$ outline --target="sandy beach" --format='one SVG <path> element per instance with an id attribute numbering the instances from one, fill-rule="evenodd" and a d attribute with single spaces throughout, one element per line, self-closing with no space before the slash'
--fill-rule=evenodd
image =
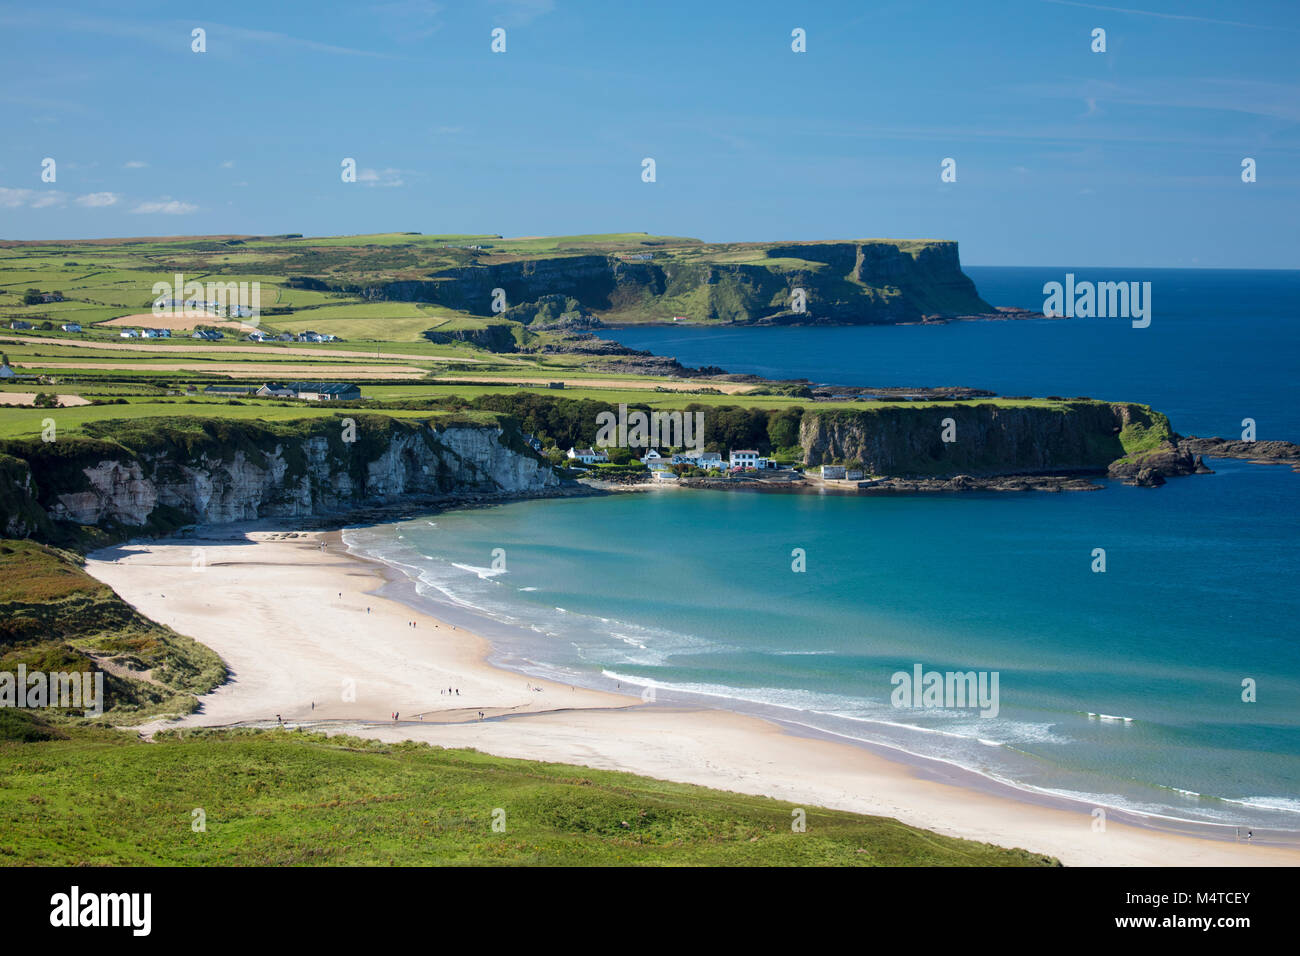
<path id="1" fill-rule="evenodd" d="M 898 819 L 936 832 L 1049 854 L 1069 865 L 1300 865 L 1300 850 L 1188 836 L 1111 820 L 1098 832 L 1088 807 L 1057 807 L 949 782 L 940 775 L 851 744 L 792 734 L 773 722 L 727 711 L 677 708 L 516 674 L 487 664 L 488 641 L 377 593 L 387 582 L 379 566 L 348 555 L 337 533 L 243 530 L 233 526 L 208 531 L 209 537 L 123 545 L 91 554 L 86 569 L 147 616 L 208 645 L 225 659 L 233 679 L 204 698 L 199 713 L 142 728 L 287 722 L 386 740 L 412 739 L 447 747 L 469 747 L 501 756 L 571 763 Z"/>

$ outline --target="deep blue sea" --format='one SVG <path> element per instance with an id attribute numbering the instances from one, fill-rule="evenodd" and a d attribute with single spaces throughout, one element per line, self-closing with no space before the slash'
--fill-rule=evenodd
<path id="1" fill-rule="evenodd" d="M 1163 270 L 970 267 L 964 269 L 990 304 L 1042 310 L 1044 282 L 1063 281 L 1068 270 L 1079 280 L 1152 282 L 1151 326 L 1136 330 L 1127 318 L 960 322 L 945 325 L 812 328 L 700 328 L 663 326 L 602 330 L 600 334 L 631 347 L 675 357 L 688 366 L 719 365 L 728 371 L 843 385 L 970 386 L 1009 395 L 1058 396 L 1141 401 L 1166 413 L 1179 433 L 1240 438 L 1242 418 L 1255 418 L 1259 437 L 1300 441 L 1300 408 L 1295 389 L 1300 370 L 1300 271 Z"/>
<path id="2" fill-rule="evenodd" d="M 1025 788 L 1162 817 L 1300 831 L 1300 637 L 1295 598 L 1300 567 L 1300 476 L 1283 467 L 1214 459 L 1215 475 L 1173 479 L 1157 490 L 1110 484 L 1092 493 L 875 497 L 664 491 L 599 498 L 520 502 L 345 532 L 354 548 L 406 568 L 428 599 L 486 622 L 501 660 L 526 670 L 595 685 L 654 686 L 661 700 L 685 695 L 937 759 Z M 1181 432 L 1238 437 L 1244 416 L 1257 419 L 1260 438 L 1300 439 L 1294 383 L 1300 355 L 1300 272 L 1075 271 L 1078 278 L 1152 280 L 1154 318 L 1146 330 L 1117 319 L 969 322 L 938 326 L 820 329 L 639 329 L 608 332 L 625 344 L 733 370 L 843 384 L 979 386 L 1009 394 L 1081 395 L 1146 402 L 1167 413 Z M 998 672 L 999 713 L 892 707 L 892 674 L 923 670 Z M 969 268 L 983 297 L 996 305 L 1042 306 L 1041 286 L 1066 270 Z M 490 570 L 496 548 L 505 549 L 506 571 Z M 1096 548 L 1106 551 L 1106 572 L 1092 571 Z M 806 553 L 806 571 L 792 570 L 794 548 Z M 1257 687 L 1254 703 L 1241 700 L 1247 678 Z"/>

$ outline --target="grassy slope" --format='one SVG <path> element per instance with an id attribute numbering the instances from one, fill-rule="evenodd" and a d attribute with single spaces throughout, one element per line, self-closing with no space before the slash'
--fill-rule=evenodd
<path id="1" fill-rule="evenodd" d="M 134 722 L 161 714 L 186 714 L 195 708 L 198 695 L 208 692 L 226 679 L 225 667 L 209 649 L 139 615 L 109 588 L 84 572 L 73 555 L 29 541 L 0 540 L 0 671 L 13 673 L 21 662 L 30 670 L 49 672 L 100 669 L 117 672 L 105 680 L 106 707 L 118 722 Z"/>
<path id="2" fill-rule="evenodd" d="M 84 731 L 44 742 L 0 742 L 0 864 L 75 865 L 429 865 L 875 865 L 1044 866 L 1055 862 L 1042 856 L 938 835 L 886 819 L 807 807 L 807 832 L 791 832 L 792 804 L 606 771 L 493 757 L 473 752 L 286 732 L 209 732 L 147 744 L 106 731 Z M 207 832 L 192 832 L 192 810 L 205 811 Z M 493 832 L 493 811 L 504 810 L 505 832 Z M 22 732 L 10 723 L 9 736 Z"/>

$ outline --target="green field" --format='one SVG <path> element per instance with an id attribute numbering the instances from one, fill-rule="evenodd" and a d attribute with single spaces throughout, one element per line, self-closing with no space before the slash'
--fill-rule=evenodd
<path id="1" fill-rule="evenodd" d="M 498 758 L 474 752 L 292 732 L 189 732 L 148 744 L 108 730 L 59 731 L 68 739 L 0 741 L 0 865 L 400 865 L 1051 866 L 1056 861 L 1039 855 L 946 837 L 893 821 L 580 767 Z M 0 737 L 38 736 L 44 728 L 18 725 L 18 712 L 0 710 Z M 792 810 L 806 811 L 806 832 L 792 832 Z M 202 811 L 205 830 L 194 830 L 195 810 Z"/>

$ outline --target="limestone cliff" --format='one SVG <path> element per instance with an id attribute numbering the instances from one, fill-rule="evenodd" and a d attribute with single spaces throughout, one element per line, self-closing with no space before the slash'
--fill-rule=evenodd
<path id="1" fill-rule="evenodd" d="M 433 423 L 345 413 L 335 417 L 275 423 L 233 421 L 228 419 L 152 419 L 141 423 L 105 422 L 86 427 L 89 434 L 45 444 L 37 439 L 8 443 L 9 458 L 24 465 L 4 469 L 5 486 L 0 497 L 0 525 L 16 537 L 34 533 L 42 520 L 92 526 L 123 532 L 164 530 L 189 523 L 217 523 L 271 517 L 302 517 L 398 500 L 407 495 L 434 496 L 473 494 L 510 496 L 545 493 L 560 484 L 549 464 L 531 451 L 508 426 L 470 422 Z"/>

